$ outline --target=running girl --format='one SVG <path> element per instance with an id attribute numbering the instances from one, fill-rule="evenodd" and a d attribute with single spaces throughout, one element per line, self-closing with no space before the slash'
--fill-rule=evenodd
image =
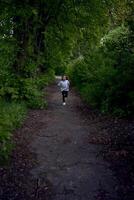
<path id="1" fill-rule="evenodd" d="M 63 105 L 66 105 L 66 101 L 65 100 L 68 96 L 69 89 L 70 83 L 67 77 L 66 76 L 62 76 L 61 80 L 58 84 L 58 85 L 60 88 L 62 95 Z"/>

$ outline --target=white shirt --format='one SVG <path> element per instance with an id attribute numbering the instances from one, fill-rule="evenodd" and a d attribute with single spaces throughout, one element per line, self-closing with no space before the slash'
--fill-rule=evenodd
<path id="1" fill-rule="evenodd" d="M 68 80 L 61 80 L 58 84 L 59 88 L 60 86 L 61 91 L 69 91 L 69 87 L 70 83 Z"/>

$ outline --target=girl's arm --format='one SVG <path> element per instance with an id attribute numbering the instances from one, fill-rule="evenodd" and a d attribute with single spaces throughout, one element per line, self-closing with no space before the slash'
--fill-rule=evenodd
<path id="1" fill-rule="evenodd" d="M 59 88 L 61 85 L 61 80 L 58 84 Z"/>

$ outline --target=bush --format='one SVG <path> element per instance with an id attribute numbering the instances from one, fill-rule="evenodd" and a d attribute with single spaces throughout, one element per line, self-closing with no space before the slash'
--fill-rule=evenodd
<path id="1" fill-rule="evenodd" d="M 133 48 L 131 40 L 131 34 L 127 28 L 123 27 L 119 27 L 111 31 L 102 39 L 101 38 L 100 46 L 92 51 L 89 56 L 79 62 L 74 62 L 73 66 L 69 67 L 69 74 L 73 82 L 80 92 L 86 101 L 92 105 L 98 108 L 103 112 L 109 112 L 115 115 L 121 116 L 132 115 L 134 111 L 134 94 L 133 89 L 134 81 L 133 76 L 134 78 L 134 69 L 133 65 L 134 61 L 134 57 Z"/>
<path id="2" fill-rule="evenodd" d="M 42 108 L 46 107 L 47 104 L 44 98 L 44 92 L 42 90 L 44 87 L 51 83 L 54 79 L 54 74 L 53 70 L 49 70 L 46 74 L 43 74 L 39 76 L 38 75 L 36 79 L 30 78 L 25 79 L 21 82 L 23 82 L 22 94 L 22 98 L 25 99 L 28 106 L 28 107 L 33 108 Z"/>
<path id="3" fill-rule="evenodd" d="M 9 156 L 12 149 L 13 145 L 11 141 L 12 134 L 10 133 L 17 127 L 19 127 L 23 120 L 26 114 L 26 107 L 24 103 L 17 103 L 13 102 L 11 103 L 3 101 L 0 101 L 0 111 L 1 109 L 0 116 L 0 163 L 1 163 L 8 159 Z"/>
<path id="4" fill-rule="evenodd" d="M 27 105 L 31 108 L 42 108 L 46 106 L 46 102 L 43 97 L 44 95 L 42 91 L 43 88 L 54 80 L 54 74 L 53 70 L 49 70 L 44 74 L 42 74 L 35 77 L 25 78 L 12 76 L 12 80 L 8 79 L 8 81 L 3 84 L 1 84 L 0 93 L 0 97 L 8 101 L 12 101 L 10 100 L 17 101 L 25 101 Z"/>
<path id="5" fill-rule="evenodd" d="M 46 86 L 52 82 L 54 81 L 55 77 L 55 72 L 51 69 L 49 69 L 46 74 L 42 74 L 37 77 L 35 83 L 36 81 L 36 84 L 39 89 L 43 89 L 44 87 L 45 86 Z"/>

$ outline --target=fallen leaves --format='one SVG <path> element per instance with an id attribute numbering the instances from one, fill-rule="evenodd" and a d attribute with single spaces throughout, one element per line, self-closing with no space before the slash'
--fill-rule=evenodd
<path id="1" fill-rule="evenodd" d="M 88 142 L 94 144 L 101 144 L 106 145 L 111 143 L 111 138 L 107 138 L 102 136 L 94 137 L 96 136 L 90 137 L 89 135 L 88 140 Z"/>

